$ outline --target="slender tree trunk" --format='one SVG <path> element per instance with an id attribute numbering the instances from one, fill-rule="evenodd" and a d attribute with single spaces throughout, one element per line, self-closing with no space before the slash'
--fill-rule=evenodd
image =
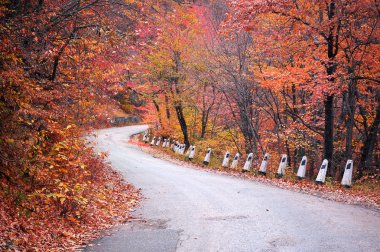
<path id="1" fill-rule="evenodd" d="M 190 146 L 188 134 L 188 130 L 186 122 L 183 111 L 183 108 L 181 100 L 176 100 L 175 97 L 181 95 L 183 91 L 182 90 L 179 86 L 179 81 L 180 81 L 178 76 L 173 76 L 170 81 L 170 82 L 174 87 L 175 95 L 171 87 L 170 89 L 173 95 L 174 101 L 174 106 L 179 124 L 180 124 L 181 130 L 183 134 L 184 140 L 184 144 L 186 145 L 186 149 Z M 182 68 L 181 53 L 178 51 L 174 51 L 173 54 L 174 57 L 173 60 L 175 64 L 175 69 L 176 74 L 179 74 Z"/>
<path id="2" fill-rule="evenodd" d="M 374 121 L 370 127 L 369 128 L 369 132 L 367 136 L 364 141 L 363 146 L 361 151 L 362 153 L 359 164 L 358 169 L 359 173 L 359 177 L 362 177 L 365 169 L 369 169 L 371 166 L 372 156 L 376 145 L 380 122 L 380 91 L 377 91 L 377 97 L 378 103 L 376 111 L 376 115 Z"/>
<path id="3" fill-rule="evenodd" d="M 198 107 L 194 106 L 194 118 L 192 128 L 192 136 L 194 140 L 196 136 L 197 120 L 197 108 Z"/>
<path id="4" fill-rule="evenodd" d="M 250 126 L 250 119 L 248 115 L 248 112 L 244 110 L 241 110 L 240 113 L 240 127 L 242 131 L 244 137 L 245 145 L 245 150 L 247 154 L 252 152 L 253 153 L 257 153 L 257 146 L 256 141 L 254 136 L 254 132 L 252 130 Z"/>
<path id="5" fill-rule="evenodd" d="M 186 149 L 190 146 L 188 134 L 188 131 L 186 121 L 183 112 L 183 108 L 181 103 L 177 103 L 175 106 L 175 109 L 177 116 L 181 129 L 181 130 L 183 134 L 184 140 L 184 144 L 186 145 Z"/>
<path id="6" fill-rule="evenodd" d="M 211 88 L 212 86 L 213 97 L 209 104 L 210 105 L 207 105 L 206 96 L 207 92 L 207 88 L 208 84 L 206 82 L 203 86 L 202 109 L 201 134 L 201 138 L 205 138 L 205 135 L 209 117 L 212 108 L 213 108 L 215 101 L 216 98 L 215 93 L 215 88 L 212 84 Z"/>
<path id="7" fill-rule="evenodd" d="M 324 149 L 323 158 L 329 160 L 329 173 L 332 177 L 333 176 L 335 175 L 335 171 L 333 161 L 332 163 L 333 157 L 333 134 L 334 120 L 333 105 L 333 101 L 334 95 L 329 95 L 326 99 L 324 103 L 325 112 L 325 116 L 324 137 Z"/>
<path id="8" fill-rule="evenodd" d="M 171 114 L 170 113 L 169 103 L 169 99 L 166 93 L 165 95 L 165 100 L 166 112 L 166 116 L 169 123 L 170 123 Z"/>
<path id="9" fill-rule="evenodd" d="M 202 110 L 202 114 L 201 127 L 201 136 L 200 136 L 203 140 L 205 137 L 206 130 L 208 118 L 208 111 Z"/>
<path id="10" fill-rule="evenodd" d="M 163 126 L 160 112 L 160 108 L 158 104 L 155 99 L 153 99 L 153 103 L 155 107 L 157 112 L 160 125 Z"/>
<path id="11" fill-rule="evenodd" d="M 348 92 L 347 106 L 348 108 L 348 119 L 346 123 L 346 158 L 348 159 L 352 159 L 352 143 L 353 133 L 354 121 L 356 106 L 356 101 L 355 97 L 356 89 L 356 84 L 353 80 L 349 83 Z"/>
<path id="12" fill-rule="evenodd" d="M 205 135 L 206 128 L 207 124 L 208 116 L 208 111 L 206 107 L 206 90 L 207 84 L 203 84 L 203 88 L 202 105 L 202 110 L 201 127 L 201 138 L 204 139 Z"/>
<path id="13" fill-rule="evenodd" d="M 215 133 L 215 127 L 217 118 L 219 115 L 219 111 L 221 104 L 221 102 L 219 102 L 219 103 L 215 112 L 215 113 L 212 124 L 211 135 L 210 133 L 211 137 L 212 139 Z"/>

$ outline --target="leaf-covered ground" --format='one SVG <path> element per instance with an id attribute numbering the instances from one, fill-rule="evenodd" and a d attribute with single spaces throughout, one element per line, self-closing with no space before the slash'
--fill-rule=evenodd
<path id="1" fill-rule="evenodd" d="M 178 164 L 180 166 L 188 167 L 205 170 L 211 172 L 222 174 L 230 176 L 239 177 L 271 185 L 285 189 L 312 195 L 322 198 L 339 202 L 343 202 L 348 204 L 359 205 L 380 211 L 380 186 L 379 181 L 374 180 L 370 182 L 364 182 L 354 185 L 353 188 L 344 188 L 338 183 L 333 183 L 324 185 L 320 185 L 308 180 L 298 180 L 291 177 L 282 178 L 280 179 L 269 176 L 262 176 L 257 174 L 256 172 L 242 173 L 240 168 L 239 170 L 235 170 L 227 168 L 206 166 L 188 161 L 186 157 L 182 155 L 176 154 L 169 148 L 165 149 L 140 142 L 136 136 L 135 138 L 130 140 L 133 143 L 139 146 L 144 151 L 158 158 Z"/>
<path id="2" fill-rule="evenodd" d="M 129 218 L 129 213 L 136 205 L 139 198 L 139 193 L 134 187 L 123 180 L 120 174 L 113 170 L 109 165 L 105 165 L 103 159 L 99 158 L 94 158 L 93 163 L 96 167 L 96 177 L 89 182 L 86 191 L 82 194 L 86 201 L 77 211 L 77 215 L 70 215 L 64 216 L 62 212 L 58 212 L 66 202 L 57 197 L 51 199 L 50 204 L 42 200 L 35 199 L 31 200 L 30 196 L 24 196 L 24 203 L 16 202 L 9 202 L 10 198 L 3 198 L 0 202 L 0 251 L 74 251 L 79 249 L 93 239 L 99 236 L 105 230 L 118 223 L 124 222 Z M 12 187 L 3 178 L 0 182 L 1 189 L 0 193 L 2 197 L 6 197 L 5 189 L 8 188 L 15 190 L 17 189 Z M 30 209 L 30 211 L 25 211 L 25 209 Z M 61 206 L 53 206 L 57 204 Z"/>

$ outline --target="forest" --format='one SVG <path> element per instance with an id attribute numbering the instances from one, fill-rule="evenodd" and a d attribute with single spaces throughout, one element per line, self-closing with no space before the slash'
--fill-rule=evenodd
<path id="1" fill-rule="evenodd" d="M 106 153 L 97 153 L 84 139 L 95 129 L 108 127 L 115 116 L 138 116 L 151 125 L 151 134 L 179 140 L 187 147 L 194 144 L 204 151 L 211 147 L 216 155 L 223 156 L 226 150 L 245 157 L 251 152 L 254 166 L 259 165 L 265 153 L 270 153 L 272 160 L 280 160 L 281 154 L 287 154 L 289 167 L 296 169 L 304 154 L 309 158 L 307 176 L 312 181 L 323 159 L 329 160 L 328 177 L 332 180 L 340 181 L 347 159 L 353 159 L 354 179 L 360 182 L 370 179 L 378 183 L 380 175 L 380 63 L 380 3 L 376 0 L 202 0 L 185 1 L 179 0 L 1 0 L 0 5 L 0 73 L 0 250 L 46 249 L 69 250 L 88 242 L 98 230 L 120 220 L 113 218 L 115 211 L 124 219 L 138 198 L 138 192 L 105 163 Z"/>

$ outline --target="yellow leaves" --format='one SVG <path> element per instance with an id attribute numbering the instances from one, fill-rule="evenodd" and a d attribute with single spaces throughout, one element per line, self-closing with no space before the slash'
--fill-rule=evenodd
<path id="1" fill-rule="evenodd" d="M 31 107 L 32 106 L 28 103 L 22 102 L 20 104 L 21 109 L 22 108 L 30 109 Z"/>
<path id="2" fill-rule="evenodd" d="M 15 140 L 11 138 L 7 138 L 5 141 L 8 143 L 14 143 Z"/>
<path id="3" fill-rule="evenodd" d="M 59 193 L 50 193 L 45 196 L 48 198 L 54 198 L 54 199 L 58 198 L 65 197 L 65 196 Z"/>
<path id="4" fill-rule="evenodd" d="M 68 186 L 66 183 L 60 182 L 58 186 L 66 190 Z"/>

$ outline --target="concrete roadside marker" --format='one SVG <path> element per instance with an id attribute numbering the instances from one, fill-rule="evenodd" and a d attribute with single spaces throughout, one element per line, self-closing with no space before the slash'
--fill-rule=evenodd
<path id="1" fill-rule="evenodd" d="M 191 150 L 188 157 L 190 161 L 191 160 L 194 158 L 195 154 L 196 146 L 193 146 L 192 145 Z"/>
<path id="2" fill-rule="evenodd" d="M 190 145 L 190 146 L 187 150 L 185 155 L 186 155 L 188 158 L 192 147 L 192 145 Z"/>
<path id="3" fill-rule="evenodd" d="M 227 168 L 229 164 L 229 162 L 230 154 L 228 150 L 225 154 L 222 164 L 222 168 L 223 167 Z"/>
<path id="4" fill-rule="evenodd" d="M 163 138 L 159 137 L 156 143 L 156 146 L 160 146 L 161 140 Z"/>
<path id="5" fill-rule="evenodd" d="M 144 135 L 143 141 L 146 143 L 148 143 L 150 136 L 148 131 L 146 131 L 145 130 Z"/>
<path id="6" fill-rule="evenodd" d="M 150 145 L 154 145 L 156 140 L 156 139 L 155 135 L 152 140 Z"/>
<path id="7" fill-rule="evenodd" d="M 208 165 L 210 161 L 211 152 L 211 148 L 208 148 L 208 149 L 205 156 L 203 163 L 204 165 Z"/>
<path id="8" fill-rule="evenodd" d="M 239 153 L 235 153 L 237 154 L 235 155 L 231 165 L 230 168 L 235 169 L 237 168 L 240 155 Z"/>
<path id="9" fill-rule="evenodd" d="M 320 168 L 316 179 L 316 183 L 322 184 L 326 182 L 325 181 L 328 165 L 328 160 L 326 159 L 324 159 Z"/>
<path id="10" fill-rule="evenodd" d="M 279 178 L 280 178 L 285 175 L 285 171 L 287 164 L 287 155 L 285 154 L 283 154 L 281 158 L 277 173 L 276 172 L 276 177 Z"/>
<path id="11" fill-rule="evenodd" d="M 178 153 L 179 152 L 179 148 L 180 146 L 178 141 L 176 141 L 175 146 L 175 152 Z"/>
<path id="12" fill-rule="evenodd" d="M 147 134 L 144 140 L 145 143 L 148 143 L 150 138 L 150 136 L 151 135 Z"/>
<path id="13" fill-rule="evenodd" d="M 353 160 L 348 159 L 346 164 L 343 176 L 341 183 L 343 186 L 347 187 L 351 187 L 352 185 L 352 180 Z"/>
<path id="14" fill-rule="evenodd" d="M 307 161 L 307 157 L 305 156 L 303 156 L 298 169 L 297 174 L 298 179 L 302 179 L 305 178 L 306 172 Z"/>
<path id="15" fill-rule="evenodd" d="M 269 154 L 267 152 L 264 156 L 259 169 L 259 174 L 264 175 L 266 175 L 267 166 L 269 158 Z"/>
<path id="16" fill-rule="evenodd" d="M 248 172 L 250 171 L 253 159 L 253 153 L 249 153 L 249 155 L 248 155 L 242 171 L 243 172 Z"/>
<path id="17" fill-rule="evenodd" d="M 167 139 L 163 139 L 162 147 L 165 148 L 166 147 Z"/>
<path id="18" fill-rule="evenodd" d="M 183 144 L 182 143 L 181 148 L 180 154 L 183 155 L 184 155 L 186 146 L 187 145 Z"/>
<path id="19" fill-rule="evenodd" d="M 180 143 L 178 143 L 177 153 L 180 154 L 181 154 L 182 148 L 182 144 Z"/>

